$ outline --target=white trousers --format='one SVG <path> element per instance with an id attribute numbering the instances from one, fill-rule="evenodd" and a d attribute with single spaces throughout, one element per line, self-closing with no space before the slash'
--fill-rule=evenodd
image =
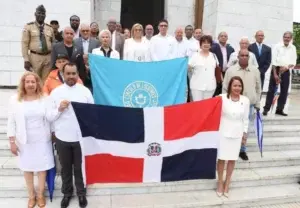
<path id="1" fill-rule="evenodd" d="M 195 90 L 191 89 L 191 93 L 192 101 L 198 101 L 206 99 L 212 98 L 212 97 L 214 93 L 214 91 L 207 91 Z"/>

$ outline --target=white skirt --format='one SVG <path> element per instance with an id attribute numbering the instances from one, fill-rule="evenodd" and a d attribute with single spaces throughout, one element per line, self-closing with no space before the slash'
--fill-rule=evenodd
<path id="1" fill-rule="evenodd" d="M 218 159 L 223 160 L 238 160 L 241 146 L 242 138 L 230 138 L 222 137 L 220 140 L 220 142 L 218 150 Z"/>
<path id="2" fill-rule="evenodd" d="M 54 167 L 54 158 L 52 145 L 52 141 L 51 140 L 47 142 L 40 142 L 25 144 L 18 145 L 19 150 L 18 154 L 19 160 L 19 168 L 23 171 L 30 172 L 34 172 L 45 171 L 50 169 Z"/>

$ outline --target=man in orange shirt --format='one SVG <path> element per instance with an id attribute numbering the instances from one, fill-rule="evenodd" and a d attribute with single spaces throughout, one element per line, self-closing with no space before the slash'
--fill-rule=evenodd
<path id="1" fill-rule="evenodd" d="M 43 91 L 46 95 L 50 95 L 51 91 L 57 87 L 64 83 L 64 79 L 63 75 L 62 70 L 65 65 L 65 64 L 69 63 L 69 59 L 67 54 L 58 54 L 55 63 L 56 69 L 52 70 L 48 76 L 44 84 Z M 82 84 L 82 80 L 78 79 L 78 83 Z"/>

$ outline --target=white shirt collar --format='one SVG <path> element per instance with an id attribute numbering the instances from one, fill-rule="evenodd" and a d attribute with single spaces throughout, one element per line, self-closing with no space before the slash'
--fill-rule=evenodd
<path id="1" fill-rule="evenodd" d="M 160 33 L 157 35 L 161 37 L 168 37 L 170 35 L 167 34 L 164 36 Z"/>
<path id="2" fill-rule="evenodd" d="M 292 44 L 291 45 L 291 41 L 288 46 L 285 46 L 284 42 L 282 42 L 284 41 L 280 42 L 280 45 L 283 47 L 290 48 Z"/>
<path id="3" fill-rule="evenodd" d="M 90 39 L 86 39 L 82 38 L 83 43 L 84 42 L 88 42 L 89 40 Z"/>

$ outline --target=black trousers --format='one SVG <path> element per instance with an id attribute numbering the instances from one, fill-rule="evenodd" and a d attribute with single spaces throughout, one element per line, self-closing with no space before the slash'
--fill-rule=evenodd
<path id="1" fill-rule="evenodd" d="M 264 72 L 260 72 L 261 84 L 261 89 L 263 89 L 265 78 L 265 73 Z M 272 73 L 272 72 L 271 71 L 271 73 Z"/>
<path id="2" fill-rule="evenodd" d="M 80 144 L 79 142 L 65 142 L 58 139 L 56 139 L 56 146 L 58 153 L 62 169 L 61 173 L 62 181 L 62 193 L 66 196 L 72 196 L 73 194 L 73 170 L 74 172 L 75 184 L 78 197 L 79 196 L 85 196 L 86 194 L 86 190 L 84 186 L 82 172 L 82 156 Z"/>
<path id="3" fill-rule="evenodd" d="M 289 86 L 290 84 L 290 72 L 289 70 L 281 74 L 280 91 L 280 93 L 277 104 L 277 109 L 275 109 L 279 111 L 283 110 L 287 100 Z M 275 95 L 276 83 L 273 73 L 273 70 L 270 75 L 270 79 L 268 91 L 266 101 L 264 108 L 265 111 L 269 111 L 270 109 Z M 277 74 L 279 74 L 278 71 Z"/>
<path id="4" fill-rule="evenodd" d="M 187 75 L 187 88 L 188 92 L 187 97 L 187 102 L 191 102 L 191 98 L 190 100 L 191 95 L 190 84 L 189 78 Z"/>

